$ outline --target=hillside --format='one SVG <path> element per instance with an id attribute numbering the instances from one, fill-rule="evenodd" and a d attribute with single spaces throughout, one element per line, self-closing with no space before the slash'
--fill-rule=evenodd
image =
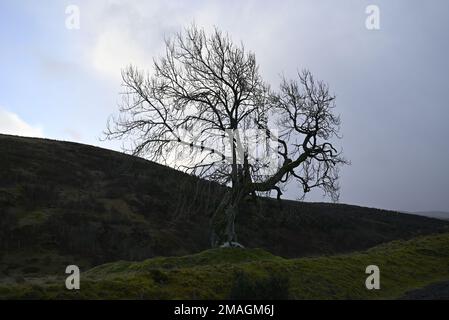
<path id="1" fill-rule="evenodd" d="M 423 287 L 436 282 L 449 279 L 449 233 L 445 233 L 406 241 L 396 241 L 378 246 L 363 252 L 341 255 L 312 258 L 288 259 L 275 256 L 261 249 L 231 249 L 227 248 L 208 250 L 198 254 L 182 257 L 154 258 L 139 262 L 130 262 L 120 261 L 99 266 L 82 273 L 82 282 L 80 291 L 69 291 L 64 288 L 64 277 L 36 278 L 26 284 L 12 285 L 0 285 L 0 297 L 20 299 L 74 299 L 224 299 L 230 298 L 237 299 L 395 299 L 409 296 L 412 289 Z M 365 285 L 365 267 L 372 264 L 377 265 L 381 271 L 381 290 L 366 290 Z"/>
<path id="2" fill-rule="evenodd" d="M 84 269 L 107 262 L 121 260 L 142 260 L 157 256 L 177 256 L 195 253 L 209 248 L 208 237 L 209 218 L 223 193 L 223 187 L 195 178 L 161 165 L 117 152 L 76 143 L 0 135 L 0 264 L 0 282 L 16 282 L 23 277 L 43 276 L 64 270 L 67 264 L 75 263 Z M 395 212 L 340 204 L 311 203 L 290 201 L 278 202 L 272 199 L 260 199 L 258 203 L 250 202 L 245 204 L 238 222 L 238 232 L 241 242 L 250 248 L 261 248 L 279 256 L 292 258 L 349 252 L 366 249 L 385 242 L 448 230 L 449 222 Z"/>
<path id="3" fill-rule="evenodd" d="M 435 211 L 430 211 L 426 212 L 410 212 L 410 214 L 413 214 L 427 217 L 439 219 L 444 220 L 449 220 L 449 212 Z"/>

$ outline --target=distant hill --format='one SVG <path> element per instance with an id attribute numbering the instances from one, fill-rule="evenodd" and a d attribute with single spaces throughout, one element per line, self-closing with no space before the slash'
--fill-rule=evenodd
<path id="1" fill-rule="evenodd" d="M 224 192 L 224 187 L 210 182 L 204 181 L 158 164 L 113 151 L 76 143 L 4 135 L 0 135 L 0 260 L 0 279 L 13 279 L 17 276 L 52 273 L 71 263 L 86 267 L 117 260 L 141 260 L 157 256 L 178 256 L 202 251 L 209 248 L 208 235 L 209 218 Z M 262 248 L 278 256 L 295 257 L 340 253 L 366 249 L 385 242 L 448 230 L 449 222 L 408 214 L 341 204 L 313 203 L 286 201 L 280 203 L 273 199 L 260 199 L 257 203 L 245 202 L 238 220 L 239 241 L 249 247 Z"/>
<path id="2" fill-rule="evenodd" d="M 410 212 L 410 214 L 413 214 L 428 217 L 444 220 L 449 220 L 449 212 L 435 211 L 429 211 L 427 212 Z"/>

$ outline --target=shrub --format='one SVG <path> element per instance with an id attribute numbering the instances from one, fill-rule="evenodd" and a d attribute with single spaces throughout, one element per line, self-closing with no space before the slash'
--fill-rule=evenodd
<path id="1" fill-rule="evenodd" d="M 283 275 L 273 274 L 265 278 L 256 278 L 240 271 L 236 276 L 235 281 L 230 293 L 230 299 L 239 300 L 284 300 L 289 298 L 289 281 L 288 277 Z"/>
<path id="2" fill-rule="evenodd" d="M 155 283 L 162 284 L 166 283 L 168 281 L 168 277 L 167 274 L 160 270 L 156 269 L 152 269 L 151 271 L 150 269 L 150 274 Z"/>

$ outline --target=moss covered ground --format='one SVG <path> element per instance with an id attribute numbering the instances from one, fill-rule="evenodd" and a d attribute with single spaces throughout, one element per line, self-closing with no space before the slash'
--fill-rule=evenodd
<path id="1" fill-rule="evenodd" d="M 207 250 L 197 254 L 180 257 L 168 257 L 154 258 L 139 262 L 120 261 L 101 265 L 85 271 L 81 270 L 81 290 L 70 291 L 65 288 L 64 277 L 26 279 L 22 284 L 0 285 L 0 297 L 20 299 L 209 299 L 228 299 L 237 296 L 245 298 L 270 298 L 270 289 L 274 298 L 280 286 L 287 294 L 289 299 L 393 299 L 402 297 L 406 292 L 432 283 L 449 279 L 449 233 L 430 235 L 406 241 L 395 241 L 375 247 L 366 251 L 343 255 L 325 256 L 295 259 L 287 259 L 275 256 L 261 249 L 249 249 L 227 248 Z M 365 286 L 366 266 L 375 264 L 380 268 L 381 290 L 367 290 Z M 242 274 L 246 280 L 242 283 Z"/>

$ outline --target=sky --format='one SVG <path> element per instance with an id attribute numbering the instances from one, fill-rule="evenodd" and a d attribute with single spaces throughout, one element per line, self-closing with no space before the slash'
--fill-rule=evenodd
<path id="1" fill-rule="evenodd" d="M 121 88 L 120 70 L 130 64 L 151 71 L 152 59 L 162 54 L 164 47 L 163 38 L 193 23 L 208 30 L 217 27 L 255 53 L 263 78 L 274 87 L 278 86 L 281 74 L 293 78 L 297 71 L 307 67 L 318 79 L 326 81 L 337 98 L 337 111 L 341 116 L 343 138 L 338 142 L 352 165 L 342 168 L 340 202 L 403 211 L 449 211 L 449 101 L 449 2 L 445 0 L 421 1 L 398 0 L 240 1 L 141 1 L 137 0 L 55 1 L 4 1 L 0 2 L 0 133 L 14 134 L 80 142 L 120 150 L 120 142 L 100 141 L 109 114 L 116 112 Z M 366 8 L 373 5 L 378 8 L 379 28 L 367 28 L 366 22 L 373 14 Z M 79 11 L 79 29 L 70 23 L 74 13 L 73 6 Z M 310 201 L 325 201 L 318 191 L 305 198 Z M 297 189 L 290 185 L 286 197 L 295 199 Z"/>

